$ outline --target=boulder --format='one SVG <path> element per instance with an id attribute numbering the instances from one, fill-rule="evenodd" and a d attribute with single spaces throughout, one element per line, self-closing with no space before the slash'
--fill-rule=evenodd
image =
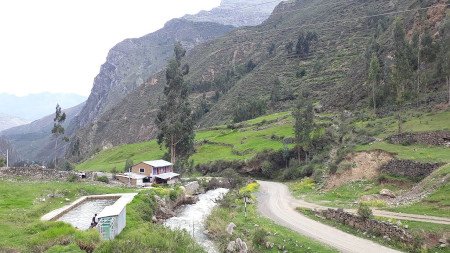
<path id="1" fill-rule="evenodd" d="M 394 194 L 391 190 L 387 189 L 382 189 L 379 194 L 383 196 L 388 196 L 386 197 L 394 198 L 396 197 L 395 192 Z"/>
<path id="2" fill-rule="evenodd" d="M 235 224 L 231 222 L 232 223 L 229 223 L 226 229 L 226 232 L 230 235 L 232 235 L 234 231 L 234 229 L 236 226 Z"/>
<path id="3" fill-rule="evenodd" d="M 236 245 L 235 241 L 230 241 L 227 246 L 226 251 L 231 253 L 232 252 L 236 252 Z"/>
<path id="4" fill-rule="evenodd" d="M 238 252 L 241 253 L 246 253 L 248 252 L 248 248 L 246 243 L 239 238 L 238 237 L 235 241 L 236 247 Z"/>

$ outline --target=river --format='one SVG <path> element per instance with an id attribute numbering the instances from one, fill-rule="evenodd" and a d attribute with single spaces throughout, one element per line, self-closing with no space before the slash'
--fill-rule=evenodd
<path id="1" fill-rule="evenodd" d="M 230 190 L 223 188 L 219 188 L 214 190 L 211 190 L 203 194 L 199 195 L 199 201 L 192 205 L 187 205 L 181 208 L 179 214 L 175 217 L 169 219 L 165 221 L 164 225 L 174 230 L 177 229 L 186 230 L 189 234 L 193 235 L 194 239 L 209 253 L 217 253 L 219 252 L 213 242 L 204 234 L 205 228 L 204 222 L 210 214 L 213 208 L 219 203 L 216 202 L 224 197 L 224 195 Z"/>

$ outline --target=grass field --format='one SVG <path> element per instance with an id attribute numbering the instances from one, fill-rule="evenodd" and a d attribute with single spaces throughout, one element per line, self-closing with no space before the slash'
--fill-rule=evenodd
<path id="1" fill-rule="evenodd" d="M 2 248 L 10 248 L 24 251 L 38 244 L 53 240 L 57 237 L 61 237 L 66 235 L 75 233 L 75 229 L 69 225 L 52 222 L 45 223 L 39 221 L 40 217 L 49 211 L 67 204 L 79 197 L 85 195 L 124 192 L 126 189 L 109 187 L 99 184 L 95 184 L 60 182 L 32 182 L 20 181 L 0 180 L 0 253 Z M 58 197 L 53 198 L 48 195 L 53 194 Z M 38 231 L 38 233 L 33 232 Z"/>
<path id="2" fill-rule="evenodd" d="M 421 238 L 422 242 L 426 244 L 427 250 L 420 251 L 420 250 L 411 248 L 410 245 L 394 241 L 389 241 L 377 234 L 365 233 L 349 226 L 333 220 L 324 219 L 317 217 L 315 213 L 312 210 L 299 208 L 298 211 L 310 218 L 329 225 L 351 234 L 377 242 L 377 243 L 408 252 L 428 252 L 445 253 L 449 252 L 449 248 L 440 248 L 437 244 L 436 238 L 441 238 L 443 234 L 450 232 L 450 225 L 445 225 L 411 221 L 401 221 L 402 226 L 408 225 L 408 231 L 418 238 Z M 379 217 L 375 217 L 376 220 L 387 221 L 395 224 L 399 221 L 392 219 L 388 219 Z"/>
<path id="3" fill-rule="evenodd" d="M 251 158 L 257 153 L 267 149 L 280 149 L 284 146 L 282 142 L 283 138 L 292 137 L 294 133 L 292 119 L 289 112 L 282 112 L 261 117 L 230 126 L 220 126 L 209 129 L 200 130 L 196 132 L 196 143 L 195 152 L 191 158 L 195 164 L 199 164 L 219 160 L 243 160 Z M 156 141 L 152 141 L 118 146 L 107 150 L 101 151 L 93 157 L 76 166 L 76 169 L 80 171 L 111 171 L 114 167 L 118 170 L 123 170 L 126 160 L 130 159 L 137 163 L 137 162 L 146 160 L 159 159 L 164 155 L 165 150 L 160 148 Z"/>
<path id="4" fill-rule="evenodd" d="M 43 252 L 47 249 L 51 252 L 86 252 L 80 250 L 79 245 L 89 245 L 97 248 L 95 252 L 130 252 L 143 252 L 150 248 L 158 252 L 203 252 L 202 248 L 194 242 L 190 236 L 186 233 L 171 230 L 151 222 L 151 218 L 153 211 L 151 195 L 156 194 L 167 197 L 170 195 L 170 189 L 154 189 L 140 192 L 127 207 L 127 226 L 115 240 L 106 242 L 100 240 L 97 230 L 80 231 L 63 222 L 41 222 L 40 218 L 43 214 L 67 204 L 84 195 L 114 193 L 131 191 L 129 189 L 113 187 L 101 184 L 60 182 L 55 181 L 49 182 L 33 182 L 5 180 L 0 180 L 0 252 Z M 49 197 L 50 193 L 58 197 Z"/>

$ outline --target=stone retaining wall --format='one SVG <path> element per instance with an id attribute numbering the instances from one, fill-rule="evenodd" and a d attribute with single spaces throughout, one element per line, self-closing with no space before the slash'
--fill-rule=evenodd
<path id="1" fill-rule="evenodd" d="M 392 160 L 380 167 L 380 172 L 392 175 L 398 176 L 402 176 L 410 178 L 414 180 L 420 180 L 424 178 L 430 174 L 436 169 L 442 165 L 438 163 L 422 163 L 410 160 Z"/>
<path id="2" fill-rule="evenodd" d="M 384 236 L 388 238 L 392 239 L 406 243 L 413 243 L 414 241 L 413 236 L 408 232 L 404 229 L 396 225 L 387 222 L 383 222 L 375 220 L 369 219 L 365 219 L 356 215 L 349 213 L 345 212 L 341 209 L 327 209 L 325 210 L 317 211 L 316 213 L 321 216 L 325 217 L 327 219 L 334 220 L 359 230 Z"/>
<path id="3" fill-rule="evenodd" d="M 62 171 L 51 169 L 46 169 L 35 167 L 19 167 L 15 168 L 9 167 L 11 168 L 0 168 L 0 177 L 24 177 L 29 178 L 33 180 L 67 180 L 68 177 L 75 174 L 74 172 Z"/>
<path id="4" fill-rule="evenodd" d="M 435 131 L 433 132 L 407 133 L 393 135 L 388 138 L 388 142 L 393 144 L 397 144 L 408 145 L 417 143 L 418 144 L 440 146 L 450 147 L 450 131 Z"/>

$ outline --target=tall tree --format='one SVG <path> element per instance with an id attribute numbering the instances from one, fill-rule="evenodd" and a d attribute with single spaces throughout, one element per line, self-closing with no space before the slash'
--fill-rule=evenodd
<path id="1" fill-rule="evenodd" d="M 184 76 L 188 74 L 189 70 L 189 65 L 182 66 L 181 61 L 186 52 L 180 43 L 176 43 L 174 50 L 175 58 L 169 61 L 166 71 L 166 85 L 164 89 L 164 93 L 165 99 L 159 109 L 155 122 L 159 130 L 158 141 L 160 145 L 164 144 L 170 151 L 170 156 L 171 162 L 175 164 L 178 158 L 185 160 L 192 154 L 194 147 L 194 121 L 192 115 L 192 111 L 188 99 L 189 91 L 188 87 L 184 81 Z"/>
<path id="2" fill-rule="evenodd" d="M 54 125 L 51 131 L 53 135 L 55 138 L 55 150 L 54 165 L 56 168 L 57 164 L 57 154 L 58 140 L 60 136 L 64 134 L 65 130 L 63 126 L 62 125 L 64 122 L 66 118 L 66 115 L 62 110 L 59 104 L 57 104 L 56 107 L 55 115 L 54 120 Z"/>
<path id="3" fill-rule="evenodd" d="M 397 117 L 398 121 L 398 133 L 402 132 L 402 123 L 401 112 L 403 105 L 405 101 L 406 93 L 409 92 L 410 79 L 412 74 L 412 68 L 410 58 L 411 54 L 410 53 L 411 47 L 410 49 L 409 45 L 406 40 L 404 27 L 403 26 L 403 22 L 398 18 L 395 23 L 393 38 L 394 46 L 394 64 L 392 72 L 392 80 L 394 83 L 396 90 Z"/>
<path id="4" fill-rule="evenodd" d="M 438 55 L 437 68 L 437 73 L 438 77 L 442 78 L 443 77 L 445 79 L 447 88 L 448 96 L 448 103 L 450 106 L 450 20 L 448 17 L 447 19 L 440 30 L 441 38 L 439 49 L 440 50 Z"/>
<path id="5" fill-rule="evenodd" d="M 375 114 L 376 112 L 376 89 L 379 85 L 381 79 L 380 64 L 376 53 L 374 52 L 373 51 L 370 63 L 369 71 L 368 76 L 368 81 L 371 83 L 372 87 L 372 96 L 373 108 Z"/>
<path id="6" fill-rule="evenodd" d="M 314 129 L 314 111 L 312 103 L 307 92 L 303 92 L 303 93 L 300 97 L 292 114 L 294 119 L 294 123 L 295 139 L 298 158 L 299 162 L 301 162 L 301 153 L 302 149 L 305 153 L 306 157 L 307 162 L 308 160 L 309 147 L 311 146 L 311 134 Z"/>

